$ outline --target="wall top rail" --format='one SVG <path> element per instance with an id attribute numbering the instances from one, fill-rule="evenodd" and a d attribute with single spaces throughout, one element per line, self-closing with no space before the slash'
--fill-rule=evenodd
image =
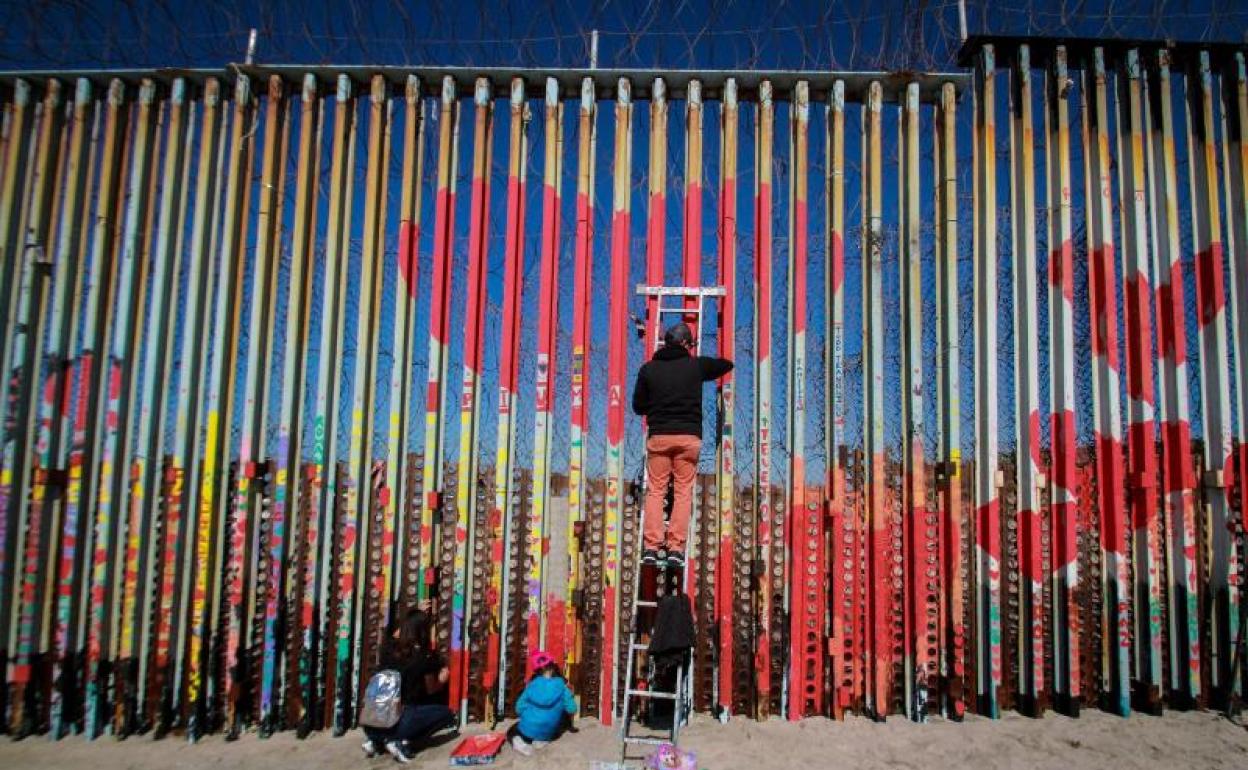
<path id="1" fill-rule="evenodd" d="M 648 99 L 655 78 L 663 78 L 669 99 L 684 99 L 690 82 L 700 80 L 704 99 L 718 99 L 727 80 L 735 77 L 741 99 L 756 95 L 761 82 L 770 79 L 775 100 L 789 101 L 797 82 L 808 81 L 812 101 L 827 101 L 834 83 L 843 80 L 846 99 L 861 101 L 872 82 L 882 83 L 886 101 L 896 101 L 909 83 L 918 82 L 922 101 L 937 102 L 943 84 L 952 83 L 959 94 L 969 86 L 970 75 L 960 72 L 917 72 L 786 70 L 772 71 L 536 68 L 297 65 L 256 65 L 230 64 L 223 68 L 176 68 L 72 70 L 0 70 L 0 83 L 7 91 L 17 79 L 25 79 L 37 90 L 48 78 L 67 81 L 83 77 L 102 87 L 115 78 L 133 85 L 146 78 L 166 85 L 179 77 L 198 84 L 214 76 L 227 81 L 239 72 L 258 79 L 277 74 L 290 84 L 300 85 L 305 74 L 312 73 L 324 84 L 332 84 L 340 74 L 347 74 L 355 83 L 366 84 L 374 74 L 383 74 L 399 95 L 409 76 L 418 75 L 426 95 L 439 95 L 443 77 L 452 76 L 462 94 L 471 95 L 477 78 L 489 78 L 497 97 L 509 97 L 511 80 L 516 77 L 524 79 L 529 96 L 544 97 L 546 80 L 554 77 L 564 98 L 579 98 L 584 78 L 593 78 L 600 99 L 614 98 L 620 78 L 629 79 L 633 99 Z"/>
<path id="2" fill-rule="evenodd" d="M 1167 49 L 1175 58 L 1183 58 L 1207 51 L 1214 62 L 1230 60 L 1234 54 L 1248 52 L 1248 43 L 1179 41 L 1163 39 L 1128 39 L 1028 36 L 972 35 L 966 39 L 959 50 L 957 60 L 959 66 L 970 67 L 975 64 L 975 57 L 985 45 L 993 45 L 998 62 L 1006 62 L 1023 44 L 1030 47 L 1030 60 L 1034 68 L 1042 68 L 1051 63 L 1052 52 L 1059 46 L 1065 46 L 1072 67 L 1092 54 L 1093 49 L 1100 48 L 1111 56 L 1124 54 L 1130 49 L 1156 50 Z"/>

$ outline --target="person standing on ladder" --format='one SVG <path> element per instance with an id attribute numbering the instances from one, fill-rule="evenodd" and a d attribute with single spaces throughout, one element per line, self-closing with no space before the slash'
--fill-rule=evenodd
<path id="1" fill-rule="evenodd" d="M 704 383 L 718 379 L 732 370 L 734 364 L 727 359 L 693 355 L 696 345 L 690 327 L 681 321 L 664 331 L 664 345 L 639 369 L 633 396 L 633 410 L 648 422 L 647 457 L 648 483 L 645 502 L 642 564 L 658 565 L 660 551 L 666 551 L 666 567 L 682 568 L 692 506 L 692 493 L 702 440 L 702 387 Z M 665 530 L 664 505 L 669 483 L 674 481 L 673 504 L 670 519 Z"/>

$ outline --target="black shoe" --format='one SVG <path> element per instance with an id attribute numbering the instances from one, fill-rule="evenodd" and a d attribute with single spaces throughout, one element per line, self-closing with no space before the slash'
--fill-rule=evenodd
<path id="1" fill-rule="evenodd" d="M 648 565 L 653 566 L 659 563 L 658 555 L 656 551 L 652 549 L 644 549 L 642 555 L 641 561 L 642 565 Z"/>
<path id="2" fill-rule="evenodd" d="M 668 568 L 681 569 L 684 567 L 684 554 L 677 551 L 672 551 L 667 553 L 666 561 L 666 565 Z"/>

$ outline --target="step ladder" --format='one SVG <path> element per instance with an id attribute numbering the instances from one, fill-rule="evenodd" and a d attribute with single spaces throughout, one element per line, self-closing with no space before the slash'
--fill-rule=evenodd
<path id="1" fill-rule="evenodd" d="M 652 625 L 659 597 L 643 599 L 641 595 L 644 570 L 657 570 L 656 593 L 666 594 L 673 591 L 687 595 L 688 583 L 689 544 L 696 529 L 699 510 L 695 496 L 689 527 L 690 536 L 686 539 L 683 563 L 678 575 L 671 574 L 666 564 L 666 552 L 659 555 L 664 558 L 661 566 L 638 565 L 632 591 L 632 626 L 629 630 L 620 733 L 621 741 L 621 767 L 628 758 L 629 746 L 657 745 L 668 742 L 678 746 L 680 727 L 686 723 L 692 710 L 693 688 L 688 669 L 692 656 L 687 653 L 677 667 L 674 689 L 670 691 L 654 690 L 640 683 L 654 683 L 656 675 L 655 666 L 648 653 L 649 643 L 640 639 L 651 636 L 652 627 L 643 627 L 641 609 L 650 610 L 646 615 Z M 726 296 L 724 287 L 651 286 L 638 283 L 635 294 L 657 301 L 655 316 L 645 321 L 656 325 L 654 351 L 661 347 L 665 316 L 677 316 L 691 319 L 698 345 L 695 351 L 700 350 L 706 327 L 703 320 L 706 303 Z M 672 724 L 667 738 L 656 735 L 635 735 L 629 731 L 636 713 L 634 699 L 644 701 L 671 701 L 673 706 Z M 648 481 L 643 463 L 642 521 L 639 529 L 644 533 L 645 521 L 644 493 Z M 645 655 L 645 677 L 639 682 L 638 657 Z M 664 300 L 677 302 L 667 306 Z"/>

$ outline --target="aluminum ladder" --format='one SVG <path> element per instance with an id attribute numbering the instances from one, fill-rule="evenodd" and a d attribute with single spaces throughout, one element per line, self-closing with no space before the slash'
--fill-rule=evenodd
<path id="1" fill-rule="evenodd" d="M 629 631 L 625 680 L 620 727 L 621 765 L 626 761 L 629 747 L 635 745 L 656 745 L 666 742 L 678 745 L 680 728 L 692 711 L 692 679 L 687 670 L 692 657 L 688 654 L 677 668 L 674 691 L 661 691 L 639 687 L 635 677 L 638 672 L 637 661 L 640 654 L 646 654 L 646 682 L 654 682 L 655 667 L 648 655 L 649 644 L 638 639 L 649 635 L 652 629 L 641 629 L 639 610 L 643 608 L 655 611 L 658 605 L 657 599 L 641 599 L 641 592 L 643 567 L 639 565 L 632 589 L 632 626 Z M 661 347 L 664 316 L 692 317 L 698 344 L 695 353 L 701 348 L 707 325 L 703 321 L 707 301 L 725 297 L 725 287 L 652 286 L 638 283 L 635 294 L 657 301 L 656 318 L 646 320 L 656 324 L 654 351 Z M 633 699 L 646 700 L 668 700 L 673 702 L 673 716 L 669 737 L 633 735 L 630 730 L 634 715 Z M 683 565 L 674 585 L 666 565 L 657 568 L 659 584 L 664 593 L 673 589 L 687 595 L 690 535 L 686 540 Z M 689 523 L 689 533 L 695 532 L 699 513 L 696 495 Z M 640 532 L 644 532 L 645 519 L 644 490 L 649 481 L 647 477 L 643 486 Z M 664 300 L 678 300 L 676 306 L 665 306 Z M 690 307 L 685 306 L 690 299 L 694 300 Z"/>

